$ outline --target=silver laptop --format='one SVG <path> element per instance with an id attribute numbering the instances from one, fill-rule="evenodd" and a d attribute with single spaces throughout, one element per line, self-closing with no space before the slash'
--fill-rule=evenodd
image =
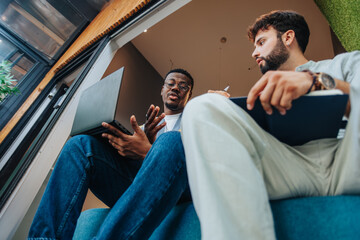
<path id="1" fill-rule="evenodd" d="M 124 93 L 127 89 L 124 88 L 124 66 L 83 91 L 80 97 L 70 135 L 72 136 L 81 134 L 92 135 L 96 136 L 108 131 L 107 129 L 101 126 L 102 122 L 106 122 L 114 126 L 123 132 L 131 135 L 133 131 L 130 124 L 131 111 L 128 110 L 134 106 L 128 106 L 130 102 L 128 98 L 129 94 Z"/>

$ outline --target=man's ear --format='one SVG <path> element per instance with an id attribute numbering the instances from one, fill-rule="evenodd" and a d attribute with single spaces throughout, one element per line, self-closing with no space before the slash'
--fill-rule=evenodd
<path id="1" fill-rule="evenodd" d="M 189 101 L 192 95 L 192 89 L 190 89 L 189 95 L 187 101 Z"/>
<path id="2" fill-rule="evenodd" d="M 289 30 L 285 32 L 282 36 L 282 40 L 284 45 L 288 47 L 294 42 L 295 38 L 295 32 L 293 30 Z"/>

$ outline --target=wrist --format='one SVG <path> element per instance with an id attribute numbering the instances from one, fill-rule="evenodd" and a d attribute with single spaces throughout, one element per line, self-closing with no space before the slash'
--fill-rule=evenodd
<path id="1" fill-rule="evenodd" d="M 153 145 L 149 143 L 145 146 L 145 150 L 142 155 L 142 160 L 144 160 L 147 154 L 150 150 L 152 146 Z"/>
<path id="2" fill-rule="evenodd" d="M 305 93 L 307 94 L 314 90 L 315 89 L 316 79 L 317 79 L 316 76 L 312 71 L 308 70 L 304 70 L 301 72 L 304 72 L 308 74 L 311 78 L 311 84 L 307 92 Z"/>
<path id="3" fill-rule="evenodd" d="M 328 90 L 335 89 L 336 87 L 336 82 L 334 78 L 328 74 L 322 72 L 314 73 L 312 71 L 308 70 L 304 70 L 303 72 L 307 72 L 309 74 L 313 77 L 313 82 L 307 93 L 308 93 L 312 91 L 324 90 Z"/>

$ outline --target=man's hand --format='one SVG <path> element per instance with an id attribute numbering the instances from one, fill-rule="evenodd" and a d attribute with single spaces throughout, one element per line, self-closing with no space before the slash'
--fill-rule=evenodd
<path id="1" fill-rule="evenodd" d="M 230 98 L 230 94 L 228 92 L 221 90 L 208 90 L 208 93 L 214 93 L 219 94 L 225 97 Z"/>
<path id="2" fill-rule="evenodd" d="M 134 130 L 134 135 L 128 135 L 122 132 L 116 128 L 107 123 L 103 122 L 102 126 L 110 130 L 112 134 L 104 133 L 103 132 L 102 137 L 107 138 L 109 142 L 118 152 L 122 156 L 133 159 L 144 159 L 147 153 L 151 149 L 151 144 L 148 139 L 144 132 L 140 128 L 137 123 L 135 116 L 131 116 L 130 121 L 131 125 Z"/>
<path id="3" fill-rule="evenodd" d="M 165 120 L 162 124 L 158 125 L 161 120 L 165 117 L 165 113 L 163 113 L 159 116 L 157 116 L 160 110 L 160 109 L 158 106 L 154 107 L 154 105 L 151 105 L 148 110 L 146 116 L 146 121 L 144 125 L 144 130 L 147 137 L 151 144 L 156 140 L 156 135 L 160 129 L 161 130 L 166 124 Z"/>
<path id="4" fill-rule="evenodd" d="M 254 106 L 255 100 L 259 97 L 261 103 L 266 113 L 270 115 L 273 111 L 271 106 L 273 106 L 279 110 L 280 114 L 285 115 L 286 111 L 290 109 L 292 105 L 292 101 L 307 93 L 313 81 L 311 75 L 305 72 L 285 71 L 269 71 L 262 76 L 249 92 L 247 100 L 247 109 L 252 110 Z"/>

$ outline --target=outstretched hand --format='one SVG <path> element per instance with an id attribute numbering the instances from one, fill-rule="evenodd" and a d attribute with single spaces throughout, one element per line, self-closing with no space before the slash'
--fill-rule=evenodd
<path id="1" fill-rule="evenodd" d="M 259 97 L 261 103 L 263 107 L 267 114 L 272 114 L 273 110 L 271 106 L 274 106 L 281 113 L 279 114 L 285 115 L 287 110 L 289 110 L 292 106 L 292 101 L 307 93 L 312 84 L 312 79 L 311 75 L 305 72 L 285 71 L 269 71 L 261 77 L 258 81 L 251 89 L 248 95 L 247 102 L 247 109 L 252 110 L 254 106 L 255 100 Z"/>
<path id="2" fill-rule="evenodd" d="M 139 126 L 134 115 L 130 117 L 130 122 L 134 131 L 134 135 L 127 135 L 111 125 L 107 123 L 103 122 L 102 126 L 110 130 L 111 134 L 107 133 L 103 133 L 101 137 L 107 138 L 109 142 L 118 152 L 122 156 L 133 159 L 144 159 L 147 153 L 152 146 L 143 130 Z"/>
<path id="3" fill-rule="evenodd" d="M 165 121 L 159 125 L 158 125 L 161 120 L 164 119 L 165 115 L 165 113 L 160 114 L 160 116 L 157 116 L 160 110 L 161 109 L 157 106 L 151 105 L 148 110 L 146 116 L 146 121 L 144 125 L 144 131 L 148 139 L 151 144 L 155 142 L 158 131 L 162 129 L 166 124 L 166 122 Z"/>

